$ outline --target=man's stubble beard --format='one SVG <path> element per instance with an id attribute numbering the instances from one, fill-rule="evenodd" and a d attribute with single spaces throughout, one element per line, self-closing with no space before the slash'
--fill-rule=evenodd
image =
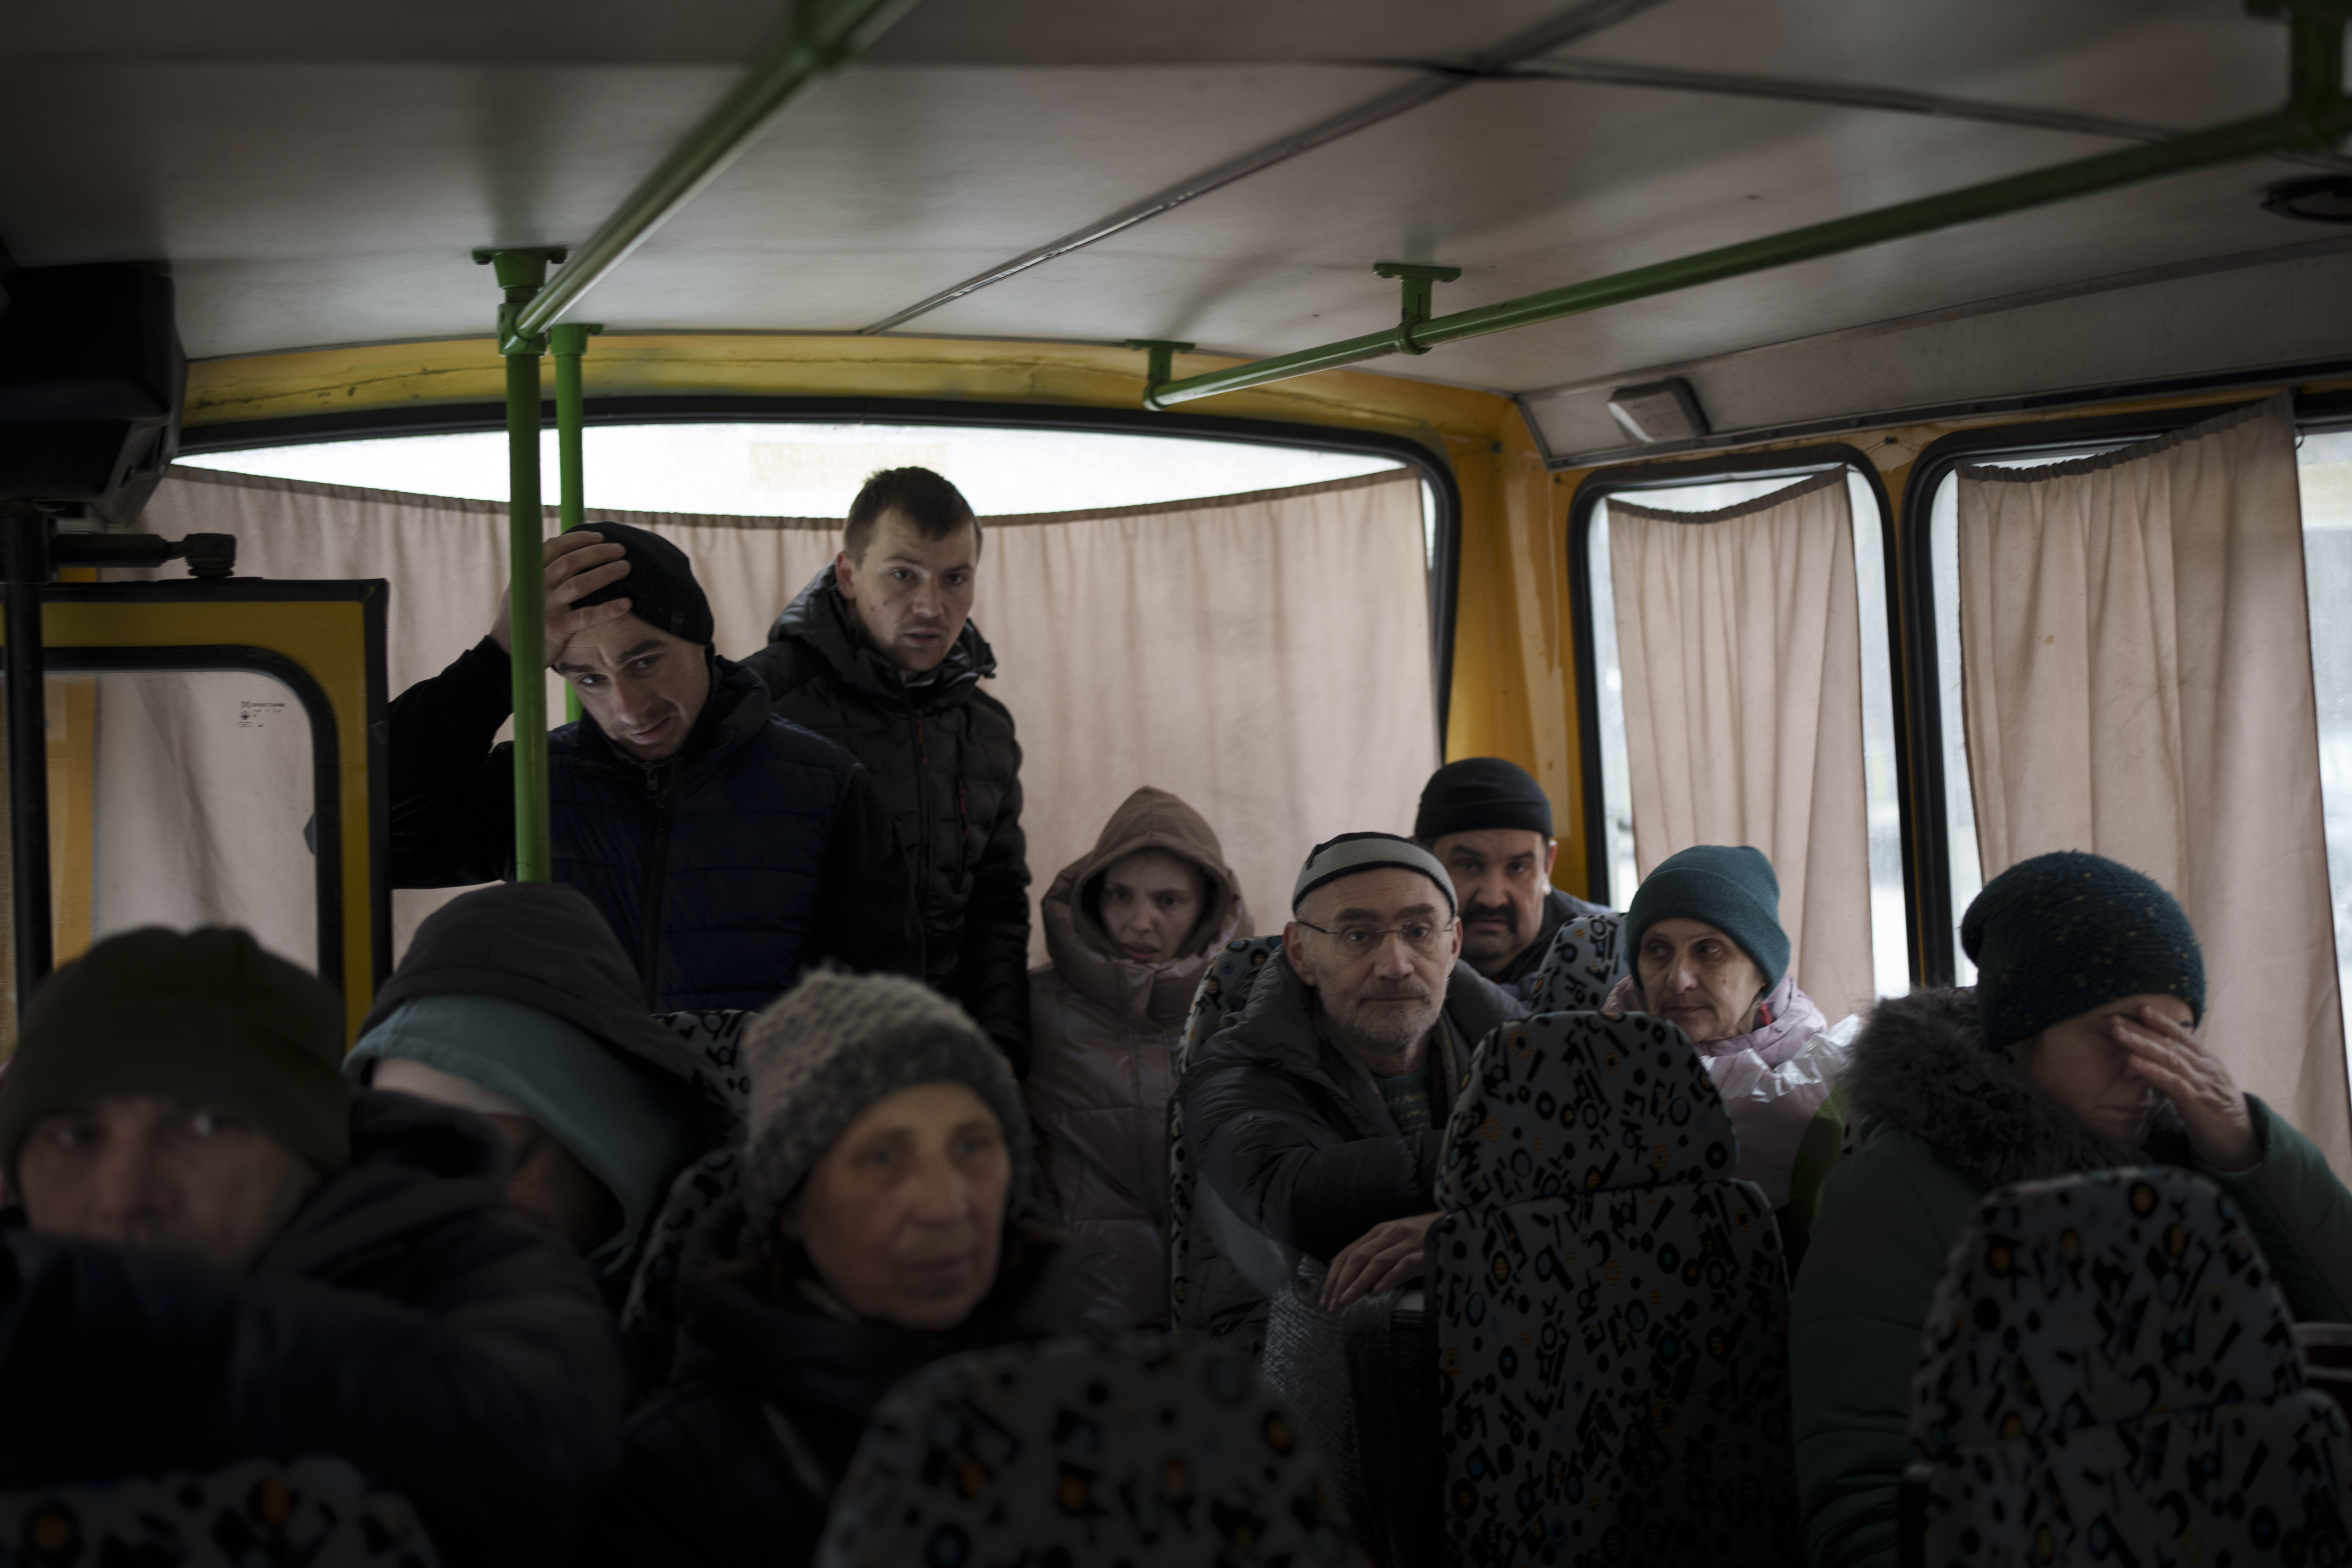
<path id="1" fill-rule="evenodd" d="M 1337 1021 L 1357 1038 L 1382 1051 L 1401 1052 L 1407 1050 L 1433 1028 L 1442 1012 L 1442 997 L 1433 995 L 1424 988 L 1418 993 L 1426 1005 L 1406 1016 L 1387 1008 L 1372 1009 L 1368 1005 L 1374 994 L 1361 991 L 1349 997 Z"/>

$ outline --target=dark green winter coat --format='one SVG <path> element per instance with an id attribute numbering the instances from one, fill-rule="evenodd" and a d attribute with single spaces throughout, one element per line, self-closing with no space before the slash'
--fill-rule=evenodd
<path id="1" fill-rule="evenodd" d="M 961 1003 L 1025 1077 L 1030 1037 L 1027 972 L 1030 916 L 1018 747 L 1010 711 L 978 684 L 996 668 L 990 647 L 970 623 L 930 678 L 912 685 L 865 640 L 828 565 L 787 607 L 771 629 L 768 645 L 741 662 L 766 683 L 775 714 L 834 740 L 866 766 L 891 811 L 917 896 L 928 982 Z"/>
<path id="2" fill-rule="evenodd" d="M 2306 1321 L 2352 1321 L 2352 1198 L 2309 1141 L 2252 1096 L 2248 1100 L 2265 1155 L 2252 1171 L 2226 1177 L 2196 1161 L 2168 1108 L 2140 1148 L 2094 1134 L 1982 1045 L 1970 990 L 1927 993 L 1881 1002 L 1860 1037 L 1844 1084 L 1857 1123 L 1857 1144 L 1831 1174 L 1792 1300 L 1791 1345 L 1797 1472 L 1810 1568 L 1891 1568 L 1895 1562 L 1895 1497 L 1901 1471 L 1914 1457 L 1906 1433 L 1910 1391 L 1931 1300 L 1965 1220 L 1983 1195 L 1997 1186 L 2117 1165 L 2170 1163 L 2196 1170 L 2231 1194 L 2254 1233 L 2296 1318 Z"/>

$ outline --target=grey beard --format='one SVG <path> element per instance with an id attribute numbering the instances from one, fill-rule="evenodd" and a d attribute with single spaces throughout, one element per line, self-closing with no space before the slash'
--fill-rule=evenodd
<path id="1" fill-rule="evenodd" d="M 1426 999 L 1425 1011 L 1405 1020 L 1391 1013 L 1369 1013 L 1361 997 L 1351 998 L 1347 1015 L 1339 1020 L 1349 1032 L 1369 1046 L 1383 1051 L 1402 1052 L 1408 1049 L 1433 1027 L 1442 1010 L 1442 1003 L 1434 998 Z"/>

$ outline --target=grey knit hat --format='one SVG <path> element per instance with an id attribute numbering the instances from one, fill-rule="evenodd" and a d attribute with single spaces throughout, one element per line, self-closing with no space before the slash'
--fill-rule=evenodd
<path id="1" fill-rule="evenodd" d="M 856 1119 L 877 1103 L 901 1089 L 936 1081 L 961 1084 L 975 1091 L 1000 1121 L 1011 1158 L 1010 1212 L 1017 1212 L 1028 1197 L 1032 1161 L 1030 1126 L 1008 1065 L 984 1032 L 955 1004 L 910 978 L 818 970 L 753 1018 L 741 1037 L 751 1087 L 744 1176 L 747 1215 L 754 1235 L 772 1232 L 779 1213 L 812 1169 Z"/>

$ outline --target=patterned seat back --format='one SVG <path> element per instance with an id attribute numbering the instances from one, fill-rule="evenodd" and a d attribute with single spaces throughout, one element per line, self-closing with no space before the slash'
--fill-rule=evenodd
<path id="1" fill-rule="evenodd" d="M 1559 928 L 1538 967 L 1527 997 L 1531 1014 L 1602 1010 L 1612 989 L 1627 973 L 1628 957 L 1622 950 L 1623 915 L 1601 912 L 1570 919 Z"/>
<path id="2" fill-rule="evenodd" d="M 676 1321 L 674 1295 L 682 1255 L 688 1236 L 706 1215 L 734 1195 L 740 1180 L 740 1160 L 733 1150 L 720 1148 L 688 1164 L 674 1180 L 663 1205 L 651 1220 L 621 1314 L 621 1329 L 641 1344 L 648 1360 L 645 1373 L 656 1378 L 667 1363 Z M 747 1009 L 655 1014 L 656 1023 L 673 1035 L 705 1064 L 704 1084 L 723 1096 L 739 1126 L 749 1121 L 750 1080 L 741 1048 L 742 1029 L 756 1014 Z"/>
<path id="3" fill-rule="evenodd" d="M 1923 1562 L 2345 1563 L 2352 1560 L 2352 1447 L 2341 1413 L 2326 1395 L 2307 1389 L 2290 1317 L 2260 1250 L 2228 1197 L 2189 1172 L 2156 1167 L 2101 1172 L 2002 1188 L 1988 1195 L 1970 1215 L 1931 1307 L 1914 1385 L 1909 1435 L 1919 1457 Z"/>
<path id="4" fill-rule="evenodd" d="M 1738 1179 L 1733 1128 L 1700 1058 L 1679 1029 L 1654 1016 L 1551 1013 L 1497 1028 L 1482 1042 L 1446 1131 L 1429 1288 L 1437 1345 L 1445 1542 L 1450 1563 L 1795 1564 L 1797 1554 L 1787 1352 L 1788 1288 L 1777 1231 L 1761 1191 Z"/>
<path id="5" fill-rule="evenodd" d="M 1234 940 L 1216 954 L 1205 970 L 1179 1043 L 1174 1068 L 1174 1080 L 1179 1086 L 1195 1053 L 1211 1037 L 1238 1016 L 1247 1004 L 1259 971 L 1282 951 L 1280 935 Z M 1194 1233 L 1194 1176 L 1184 1140 L 1181 1103 L 1172 1092 L 1167 1107 L 1169 1177 L 1168 1235 L 1169 1325 L 1179 1330 L 1202 1328 L 1185 1311 L 1193 1278 L 1192 1238 Z"/>
<path id="6" fill-rule="evenodd" d="M 1360 1563 L 1335 1494 L 1303 1445 L 1289 1415 L 1265 1392 L 1243 1352 L 1198 1339 L 1144 1336 L 1105 1342 L 1075 1340 L 950 1357 L 906 1380 L 879 1404 L 838 1494 L 814 1559 L 818 1568 L 898 1568 L 910 1564 L 1127 1564 L 1130 1568 L 1210 1568 L 1213 1564 L 1329 1568 Z"/>
<path id="7" fill-rule="evenodd" d="M 142 1568 L 212 1568 L 222 1564 L 299 1563 L 323 1568 L 436 1568 L 440 1558 L 409 1503 L 394 1494 L 371 1491 L 359 1471 L 341 1459 L 312 1458 L 288 1463 L 257 1458 L 214 1472 L 132 1479 L 104 1486 L 67 1487 L 0 1494 L 0 1563 L 122 1565 Z"/>

